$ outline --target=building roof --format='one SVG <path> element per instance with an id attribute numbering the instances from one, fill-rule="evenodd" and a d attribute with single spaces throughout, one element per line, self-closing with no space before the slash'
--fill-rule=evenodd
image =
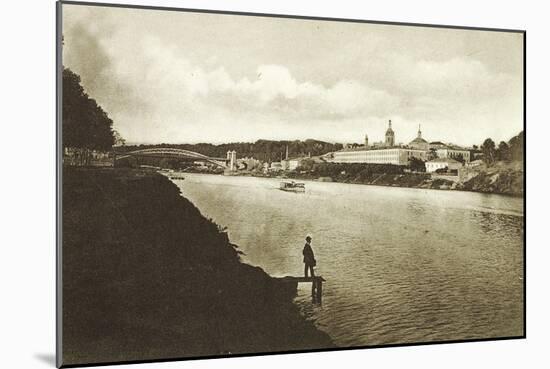
<path id="1" fill-rule="evenodd" d="M 460 150 L 461 151 L 471 151 L 470 149 L 458 146 L 453 144 L 449 144 L 438 141 L 434 141 L 429 143 L 431 145 L 440 145 L 444 147 L 438 148 L 439 149 Z"/>
<path id="2" fill-rule="evenodd" d="M 455 144 L 450 143 L 445 145 L 446 146 L 445 148 L 447 149 L 454 150 L 469 151 L 469 149 L 455 145 Z"/>
<path id="3" fill-rule="evenodd" d="M 456 163 L 460 163 L 460 162 L 454 159 L 450 158 L 437 158 L 427 162 L 428 163 L 452 163 L 452 164 Z"/>
<path id="4" fill-rule="evenodd" d="M 342 149 L 334 152 L 347 152 L 366 151 L 378 151 L 392 149 L 400 149 L 403 147 L 395 146 L 388 146 L 376 147 L 370 146 L 366 149 L 364 145 L 363 147 L 352 148 Z"/>
<path id="5" fill-rule="evenodd" d="M 408 144 L 418 143 L 423 144 L 428 144 L 428 142 L 424 139 L 420 137 L 417 137 Z"/>
<path id="6" fill-rule="evenodd" d="M 471 161 L 466 165 L 473 166 L 482 164 L 485 162 L 482 160 L 478 159 L 476 160 Z"/>
<path id="7" fill-rule="evenodd" d="M 337 151 L 334 152 L 348 152 L 359 151 L 363 151 L 368 150 L 364 147 L 359 147 L 355 148 L 344 148 Z"/>

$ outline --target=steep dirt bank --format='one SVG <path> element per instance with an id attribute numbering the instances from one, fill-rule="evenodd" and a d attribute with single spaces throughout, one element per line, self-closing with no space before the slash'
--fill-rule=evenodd
<path id="1" fill-rule="evenodd" d="M 516 165 L 504 165 L 500 164 L 489 167 L 480 168 L 477 175 L 457 187 L 459 189 L 478 192 L 489 193 L 503 194 L 515 196 L 523 196 L 524 192 L 524 176 L 523 167 Z"/>
<path id="2" fill-rule="evenodd" d="M 261 269 L 240 262 L 237 249 L 217 225 L 202 216 L 197 208 L 180 194 L 178 188 L 165 177 L 149 172 L 119 169 L 85 169 L 65 168 L 63 174 L 63 360 L 65 365 L 76 364 L 218 355 L 236 353 L 270 352 L 334 347 L 330 338 L 302 318 L 292 300 L 296 290 L 272 278 Z"/>

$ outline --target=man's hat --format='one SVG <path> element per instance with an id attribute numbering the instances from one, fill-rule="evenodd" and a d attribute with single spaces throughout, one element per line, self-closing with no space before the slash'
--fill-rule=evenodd
<path id="1" fill-rule="evenodd" d="M 311 237 L 309 235 L 305 238 L 306 240 L 307 241 L 311 241 Z"/>

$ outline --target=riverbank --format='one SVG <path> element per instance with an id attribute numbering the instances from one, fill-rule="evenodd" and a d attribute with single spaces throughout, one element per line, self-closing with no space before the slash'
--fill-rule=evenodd
<path id="1" fill-rule="evenodd" d="M 523 185 L 524 179 L 522 171 L 511 171 L 499 172 L 497 169 L 492 171 L 483 171 L 468 181 L 462 182 L 458 180 L 450 180 L 442 176 L 436 176 L 432 177 L 428 174 L 380 174 L 369 179 L 342 178 L 301 176 L 289 176 L 289 178 L 322 181 L 330 181 L 343 183 L 397 187 L 443 190 L 455 190 L 494 194 L 507 195 L 517 197 L 523 196 L 524 190 Z"/>
<path id="2" fill-rule="evenodd" d="M 479 168 L 474 168 L 472 173 L 465 172 L 466 180 L 458 185 L 458 189 L 476 192 L 501 194 L 522 197 L 524 194 L 524 178 L 523 163 L 519 162 L 506 163 L 502 162 L 498 162 L 490 166 L 481 165 Z"/>
<path id="3" fill-rule="evenodd" d="M 522 197 L 524 193 L 524 175 L 522 163 L 497 163 L 489 167 L 482 165 L 480 167 L 464 169 L 464 175 L 441 175 L 426 173 L 408 173 L 397 167 L 391 167 L 389 172 L 378 172 L 359 164 L 327 164 L 330 168 L 324 168 L 320 167 L 316 170 L 300 172 L 296 171 L 284 173 L 283 177 L 300 180 L 307 180 L 356 184 L 443 190 L 456 190 L 505 195 L 517 197 Z M 263 177 L 279 177 L 280 175 L 251 173 L 247 175 Z"/>
<path id="4" fill-rule="evenodd" d="M 239 252 L 220 227 L 204 217 L 192 203 L 181 196 L 178 188 L 166 178 L 153 172 L 127 169 L 101 169 L 63 168 L 63 364 L 76 364 L 224 355 L 244 353 L 260 353 L 335 347 L 330 337 L 303 318 L 292 301 L 296 292 L 295 288 L 269 276 L 262 269 L 242 263 L 239 259 Z"/>

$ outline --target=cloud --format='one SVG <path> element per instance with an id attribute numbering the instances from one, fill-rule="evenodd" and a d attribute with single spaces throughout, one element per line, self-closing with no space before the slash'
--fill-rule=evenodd
<path id="1" fill-rule="evenodd" d="M 94 55 L 99 55 L 93 68 L 89 68 L 83 63 L 73 62 L 74 67 L 85 76 L 95 76 L 83 78 L 84 82 L 92 81 L 86 87 L 102 96 L 99 101 L 109 107 L 122 132 L 126 131 L 130 135 L 138 134 L 137 129 L 128 129 L 127 125 L 131 124 L 143 127 L 149 124 L 147 131 L 156 126 L 158 130 L 174 130 L 168 126 L 178 121 L 201 121 L 215 127 L 221 125 L 211 121 L 213 116 L 225 116 L 225 120 L 243 123 L 250 129 L 260 126 L 259 121 L 269 121 L 290 122 L 294 120 L 352 119 L 374 114 L 385 115 L 398 105 L 398 99 L 381 90 L 377 90 L 355 80 L 342 80 L 331 86 L 325 86 L 307 81 L 299 81 L 284 65 L 260 65 L 251 73 L 255 78 L 236 78 L 230 75 L 223 66 L 194 65 L 180 48 L 166 44 L 156 37 L 146 37 L 133 47 L 131 61 L 127 57 L 127 50 L 111 47 L 104 44 L 115 41 L 117 34 L 111 34 L 102 41 L 88 42 L 94 46 Z M 87 42 L 91 35 L 78 26 L 73 29 L 78 32 L 80 39 L 70 51 L 81 55 L 89 55 L 79 46 Z M 124 92 L 116 93 L 114 97 L 112 92 L 124 88 Z M 129 97 L 136 99 L 134 103 L 126 101 Z"/>
<path id="2" fill-rule="evenodd" d="M 415 136 L 419 122 L 428 137 L 445 140 L 451 133 L 456 141 L 470 142 L 472 132 L 489 135 L 497 129 L 486 122 L 500 121 L 505 126 L 517 126 L 521 119 L 521 100 L 517 98 L 521 87 L 521 75 L 493 71 L 487 64 L 466 55 L 441 58 L 419 57 L 401 50 L 376 50 L 356 62 L 332 60 L 333 64 L 322 66 L 330 69 L 331 78 L 324 78 L 322 72 L 307 74 L 304 66 L 317 65 L 315 60 L 287 61 L 273 54 L 266 56 L 249 52 L 243 46 L 243 65 L 238 68 L 227 62 L 215 41 L 202 40 L 198 47 L 192 35 L 174 36 L 158 31 L 165 25 L 161 22 L 148 24 L 146 12 L 124 18 L 105 9 L 96 14 L 84 6 L 64 17 L 64 63 L 81 76 L 85 88 L 106 110 L 113 119 L 115 126 L 128 141 L 139 142 L 241 141 L 262 138 L 319 138 L 336 141 L 348 140 L 357 141 L 367 132 L 372 140 L 381 140 L 387 119 L 393 119 L 399 130 L 399 141 L 406 142 Z M 332 53 L 340 56 L 337 44 Z"/>
<path id="3" fill-rule="evenodd" d="M 241 105 L 239 109 L 261 110 L 265 113 L 277 111 L 281 112 L 281 107 L 285 106 L 284 113 L 302 117 L 331 117 L 349 115 L 367 114 L 371 111 L 389 104 L 396 104 L 396 99 L 383 91 L 373 89 L 357 81 L 351 80 L 344 80 L 328 87 L 308 81 L 298 81 L 284 65 L 259 65 L 252 73 L 256 78 L 244 78 L 238 79 L 232 76 L 221 66 L 209 69 L 202 65 L 195 65 L 186 58 L 184 53 L 175 47 L 164 46 L 161 40 L 149 38 L 135 52 L 134 72 L 129 75 L 127 66 L 119 66 L 126 69 L 127 79 L 133 79 L 134 73 L 141 75 L 139 83 L 143 83 L 154 92 L 154 96 L 162 96 L 161 105 L 175 107 L 170 102 L 197 104 L 209 104 L 216 103 L 218 107 L 225 106 L 230 109 L 237 103 Z"/>

